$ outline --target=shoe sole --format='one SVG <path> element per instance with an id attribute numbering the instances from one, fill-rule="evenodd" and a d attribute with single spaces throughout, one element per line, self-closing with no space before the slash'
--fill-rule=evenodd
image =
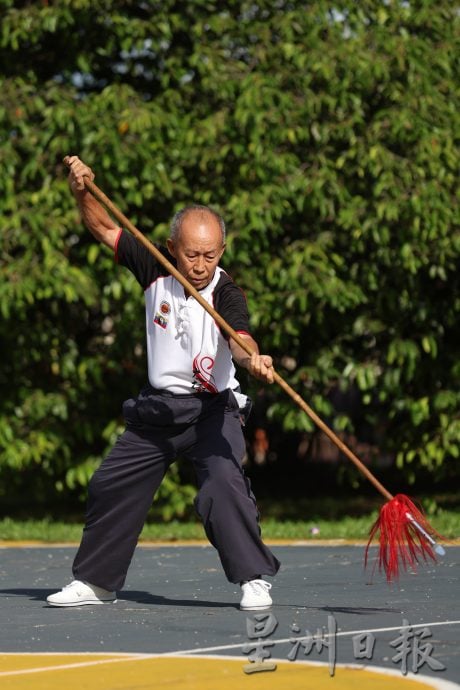
<path id="1" fill-rule="evenodd" d="M 272 603 L 268 604 L 259 606 L 246 606 L 244 607 L 240 605 L 240 610 L 243 611 L 255 611 L 264 610 L 268 609 L 272 607 Z"/>
<path id="2" fill-rule="evenodd" d="M 86 605 L 97 605 L 112 604 L 117 603 L 117 599 L 111 599 L 109 600 L 87 600 L 75 602 L 64 603 L 60 603 L 48 601 L 47 602 L 48 605 L 54 607 L 74 607 Z"/>

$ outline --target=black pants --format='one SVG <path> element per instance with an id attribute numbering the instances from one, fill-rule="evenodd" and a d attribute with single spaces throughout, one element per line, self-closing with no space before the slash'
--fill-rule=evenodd
<path id="1" fill-rule="evenodd" d="M 230 389 L 218 394 L 176 395 L 147 388 L 137 398 L 126 401 L 123 408 L 127 428 L 90 481 L 86 522 L 81 543 L 73 564 L 74 577 L 112 591 L 122 588 L 141 531 L 154 496 L 169 466 L 179 454 L 193 462 L 199 489 L 195 505 L 210 541 L 217 550 L 227 579 L 234 583 L 260 575 L 275 575 L 281 565 L 261 540 L 256 502 L 241 466 L 245 448 L 237 403 Z"/>

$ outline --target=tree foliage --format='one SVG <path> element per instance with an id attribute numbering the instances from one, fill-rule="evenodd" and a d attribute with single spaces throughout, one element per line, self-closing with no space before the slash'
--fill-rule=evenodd
<path id="1" fill-rule="evenodd" d="M 0 150 L 1 274 L 0 469 L 3 479 L 2 500 L 48 500 L 56 489 L 64 493 L 81 488 L 120 429 L 120 400 L 137 392 L 145 377 L 143 307 L 137 284 L 127 272 L 115 268 L 109 252 L 94 243 L 81 224 L 67 186 L 62 156 L 77 152 L 96 171 L 96 181 L 138 226 L 157 240 L 165 239 L 171 214 L 188 201 L 210 204 L 225 215 L 229 231 L 226 266 L 248 295 L 255 335 L 302 396 L 339 431 L 354 432 L 367 423 L 381 452 L 394 454 L 410 476 L 421 466 L 453 475 L 459 453 L 460 425 L 458 147 L 459 127 L 458 4 L 449 0 L 327 1 L 199 0 L 192 2 L 125 0 L 75 0 L 24 2 L 0 1 Z M 313 431 L 311 423 L 280 391 L 270 390 L 271 414 L 291 430 Z M 360 404 L 354 409 L 337 401 L 358 394 Z M 172 487 L 181 511 L 190 496 Z M 286 354 L 295 368 L 285 372 Z"/>

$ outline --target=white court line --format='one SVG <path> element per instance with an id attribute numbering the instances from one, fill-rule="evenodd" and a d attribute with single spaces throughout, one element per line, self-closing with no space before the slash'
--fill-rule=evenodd
<path id="1" fill-rule="evenodd" d="M 339 631 L 334 633 L 334 637 L 343 637 L 353 635 L 383 632 L 400 631 L 404 626 L 402 622 L 401 624 L 397 626 L 359 630 L 345 631 Z M 186 650 L 182 651 L 178 651 L 173 654 L 177 655 L 185 655 L 197 653 L 205 653 L 215 651 L 235 649 L 242 648 L 247 642 L 236 644 Z M 437 626 L 460 625 L 460 620 L 437 622 L 429 623 L 409 624 L 409 628 L 429 628 Z M 274 639 L 270 637 L 270 642 L 276 644 L 289 643 L 293 636 L 289 638 L 279 639 Z M 295 641 L 309 639 L 309 636 L 296 636 Z M 330 633 L 324 633 L 324 637 L 329 637 Z"/>
<path id="2" fill-rule="evenodd" d="M 145 656 L 145 653 L 127 652 L 120 652 L 116 651 L 110 652 L 82 651 L 68 652 L 5 652 L 0 651 L 0 656 L 6 656 L 10 657 L 17 656 L 21 657 L 24 656 L 32 656 L 37 655 L 41 657 L 72 656 L 72 657 L 85 656 L 99 656 L 103 657 L 105 656 L 120 657 L 124 656 L 128 657 Z"/>
<path id="3" fill-rule="evenodd" d="M 248 641 L 241 643 L 202 648 L 197 648 L 160 653 L 145 654 L 108 652 L 103 654 L 118 657 L 114 659 L 102 659 L 94 661 L 81 662 L 56 666 L 49 666 L 30 669 L 0 672 L 0 677 L 26 674 L 98 665 L 103 664 L 116 663 L 133 660 L 146 660 L 155 658 L 182 657 L 192 657 L 196 654 L 205 654 L 211 652 L 242 648 Z M 335 636 L 343 637 L 352 635 L 383 632 L 400 631 L 404 626 L 402 624 L 397 626 L 336 632 Z M 411 629 L 440 626 L 460 625 L 460 620 L 438 622 L 410 624 Z M 72 656 L 70 652 L 52 652 L 44 653 L 34 652 L 33 654 L 39 656 Z M 292 638 L 276 639 L 270 638 L 270 643 L 277 644 L 289 643 Z M 15 653 L 4 653 L 5 656 L 20 656 L 27 655 L 27 653 L 13 652 Z M 376 669 L 380 667 L 370 665 L 367 667 L 356 665 L 357 668 Z M 76 654 L 102 655 L 98 652 L 81 652 Z M 306 639 L 306 637 L 296 637 L 296 641 Z M 459 686 L 450 684 L 449 688 L 458 688 Z M 329 637 L 329 633 L 324 633 L 324 637 Z M 222 654 L 222 658 L 232 659 Z M 342 664 L 349 667 L 353 664 Z"/>
<path id="4" fill-rule="evenodd" d="M 90 661 L 68 664 L 56 665 L 26 669 L 0 672 L 0 677 L 32 674 L 42 672 L 63 670 L 94 666 L 104 664 L 119 663 L 121 662 L 141 660 L 163 655 L 143 655 L 134 653 L 131 655 L 127 655 L 121 658 L 103 659 L 95 661 Z M 72 656 L 72 653 L 61 652 L 55 655 Z M 40 656 L 42 655 L 38 652 L 34 652 L 33 655 Z M 27 654 L 16 653 L 19 656 L 26 656 Z M 10 656 L 7 652 L 6 656 Z M 96 655 L 98 653 L 91 653 Z M 111 655 L 109 652 L 107 655 Z"/>

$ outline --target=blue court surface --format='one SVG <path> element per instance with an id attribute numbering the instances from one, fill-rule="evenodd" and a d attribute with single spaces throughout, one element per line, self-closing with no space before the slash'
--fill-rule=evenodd
<path id="1" fill-rule="evenodd" d="M 124 654 L 184 657 L 240 657 L 246 662 L 246 679 L 252 670 L 264 670 L 274 659 L 292 663 L 321 662 L 326 678 L 338 677 L 341 665 L 350 664 L 365 668 L 382 667 L 393 673 L 389 678 L 431 678 L 438 682 L 433 687 L 460 687 L 460 632 L 460 546 L 448 546 L 445 556 L 436 563 L 423 564 L 416 573 L 403 574 L 398 583 L 389 586 L 382 574 L 363 569 L 364 546 L 360 545 L 270 545 L 283 564 L 276 578 L 272 578 L 274 607 L 268 612 L 241 612 L 238 607 L 241 589 L 225 580 L 216 552 L 211 546 L 195 545 L 146 545 L 138 547 L 123 591 L 119 592 L 117 604 L 68 608 L 51 608 L 46 605 L 45 597 L 71 581 L 71 565 L 77 546 L 0 547 L 0 657 L 4 660 L 11 654 Z M 0 677 L 9 678 L 10 672 L 5 665 Z M 253 673 L 266 678 L 277 674 Z M 128 687 L 155 687 L 134 685 Z"/>

